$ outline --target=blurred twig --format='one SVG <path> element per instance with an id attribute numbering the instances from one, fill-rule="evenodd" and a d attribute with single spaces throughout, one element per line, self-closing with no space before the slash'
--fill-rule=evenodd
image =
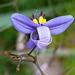
<path id="1" fill-rule="evenodd" d="M 0 8 L 1 8 L 13 5 L 13 2 L 9 2 L 9 3 L 0 4 Z"/>
<path id="2" fill-rule="evenodd" d="M 52 5 L 51 0 L 47 0 L 48 4 L 48 6 L 51 6 Z"/>
<path id="3" fill-rule="evenodd" d="M 69 71 L 64 75 L 69 75 L 75 68 L 74 66 L 70 71 Z"/>
<path id="4" fill-rule="evenodd" d="M 18 5 L 18 0 L 14 0 L 13 6 L 15 7 L 16 12 L 19 12 Z"/>

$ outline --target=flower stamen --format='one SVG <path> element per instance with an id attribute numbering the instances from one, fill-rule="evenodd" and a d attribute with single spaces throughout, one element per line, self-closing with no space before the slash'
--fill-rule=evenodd
<path id="1" fill-rule="evenodd" d="M 42 23 L 43 21 L 43 17 L 41 15 L 39 18 L 39 23 Z"/>
<path id="2" fill-rule="evenodd" d="M 33 22 L 38 24 L 38 23 L 37 19 L 33 19 Z"/>
<path id="3" fill-rule="evenodd" d="M 37 19 L 39 24 L 39 21 L 38 10 L 36 10 L 37 14 Z"/>
<path id="4" fill-rule="evenodd" d="M 43 10 L 41 8 L 41 12 L 39 17 L 38 14 L 38 10 L 36 10 L 37 14 L 37 20 L 35 17 L 33 13 L 32 12 L 32 17 L 30 19 L 35 23 L 43 25 L 46 21 L 45 16 L 45 12 L 43 16 Z"/>
<path id="5" fill-rule="evenodd" d="M 43 16 L 43 10 L 41 9 L 40 17 L 41 16 Z"/>

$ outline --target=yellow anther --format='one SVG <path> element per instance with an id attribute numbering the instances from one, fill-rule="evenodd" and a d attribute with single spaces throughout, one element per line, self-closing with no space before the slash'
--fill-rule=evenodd
<path id="1" fill-rule="evenodd" d="M 37 19 L 33 19 L 33 22 L 38 24 L 38 23 Z"/>
<path id="2" fill-rule="evenodd" d="M 41 15 L 39 18 L 39 23 L 43 24 L 42 23 L 43 21 L 43 17 Z"/>
<path id="3" fill-rule="evenodd" d="M 44 24 L 46 21 L 47 20 L 42 18 L 44 17 L 40 16 L 39 18 L 39 22 L 40 24 Z"/>
<path id="4" fill-rule="evenodd" d="M 42 18 L 44 17 L 40 16 L 39 18 L 39 22 L 40 24 L 44 24 L 46 21 L 47 20 Z M 33 22 L 38 24 L 38 23 L 37 19 L 33 19 Z"/>
<path id="5" fill-rule="evenodd" d="M 44 18 L 42 23 L 43 25 L 46 21 L 46 18 L 45 20 Z"/>

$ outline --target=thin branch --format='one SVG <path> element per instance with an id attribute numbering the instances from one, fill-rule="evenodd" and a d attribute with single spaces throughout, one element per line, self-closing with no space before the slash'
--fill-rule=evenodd
<path id="1" fill-rule="evenodd" d="M 33 62 L 33 60 L 27 59 L 22 59 L 21 61 L 30 62 L 34 63 Z M 8 61 L 20 61 L 19 59 L 8 59 Z"/>
<path id="2" fill-rule="evenodd" d="M 11 3 L 0 4 L 0 8 L 1 8 L 13 5 L 13 2 L 9 2 Z"/>
<path id="3" fill-rule="evenodd" d="M 17 58 L 26 57 L 28 57 L 28 54 L 23 54 L 19 55 L 13 54 L 11 54 L 9 55 Z"/>
<path id="4" fill-rule="evenodd" d="M 8 55 L 13 56 L 13 59 L 9 59 L 9 61 L 19 61 L 21 59 L 21 61 L 25 61 L 34 63 L 37 67 L 41 73 L 43 75 L 44 75 L 44 74 L 39 65 L 37 61 L 37 55 L 35 53 L 35 56 L 31 55 L 31 54 L 34 50 L 36 46 L 34 46 L 34 48 L 27 54 L 23 54 L 19 55 L 13 54 L 8 51 L 5 51 L 4 54 L 8 56 Z M 30 57 L 34 59 L 32 60 L 28 60 L 30 59 L 22 60 L 21 58 L 23 57 Z M 20 59 L 18 59 L 19 57 Z"/>
<path id="5" fill-rule="evenodd" d="M 34 48 L 27 54 L 29 55 L 33 52 L 36 47 L 35 45 Z"/>
<path id="6" fill-rule="evenodd" d="M 69 71 L 64 75 L 69 75 L 75 68 L 74 66 L 70 71 Z"/>
<path id="7" fill-rule="evenodd" d="M 45 75 L 44 74 L 39 65 L 37 61 L 38 60 L 34 61 L 34 63 L 41 73 L 41 75 Z"/>
<path id="8" fill-rule="evenodd" d="M 19 12 L 18 5 L 18 0 L 14 0 L 14 3 L 16 3 L 15 9 L 17 13 Z"/>

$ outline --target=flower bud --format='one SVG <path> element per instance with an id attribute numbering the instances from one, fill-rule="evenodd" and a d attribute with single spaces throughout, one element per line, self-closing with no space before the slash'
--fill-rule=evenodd
<path id="1" fill-rule="evenodd" d="M 16 70 L 16 72 L 19 72 L 20 71 L 20 67 L 17 67 Z"/>
<path id="2" fill-rule="evenodd" d="M 4 54 L 5 55 L 9 56 L 11 53 L 9 51 L 5 51 Z"/>

